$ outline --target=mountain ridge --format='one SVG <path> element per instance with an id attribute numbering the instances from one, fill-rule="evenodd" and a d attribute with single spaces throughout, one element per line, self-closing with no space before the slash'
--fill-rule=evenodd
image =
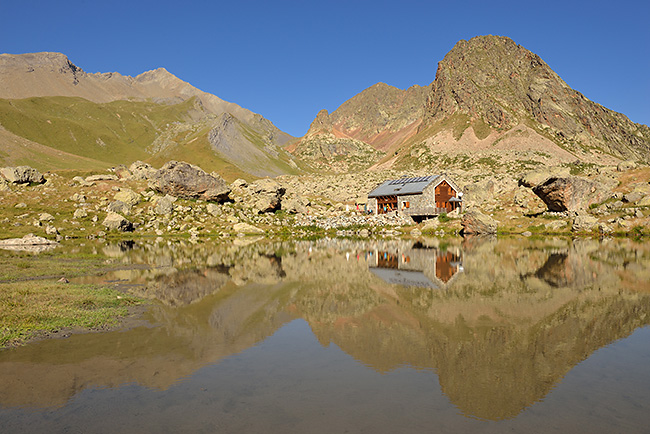
<path id="1" fill-rule="evenodd" d="M 515 170 L 524 162 L 531 167 L 552 164 L 614 164 L 622 159 L 650 163 L 650 130 L 646 125 L 633 123 L 625 115 L 617 113 L 591 101 L 565 83 L 540 57 L 506 37 L 487 35 L 459 41 L 438 64 L 434 81 L 427 87 L 414 86 L 404 91 L 379 82 L 349 99 L 327 116 L 327 122 L 321 112 L 320 134 L 348 135 L 387 153 L 380 161 L 368 162 L 367 168 L 382 168 L 444 170 L 450 166 L 465 169 L 472 168 L 483 161 L 491 171 L 500 165 Z M 302 148 L 311 146 L 315 136 L 312 123 L 309 133 L 292 144 L 291 151 L 300 155 Z M 382 102 L 373 102 L 373 97 L 384 90 Z M 406 101 L 411 91 L 409 103 L 400 105 L 397 101 Z M 390 137 L 387 141 L 381 143 L 381 137 Z M 402 122 L 395 122 L 396 114 Z"/>
<path id="2" fill-rule="evenodd" d="M 144 72 L 134 77 L 123 75 L 117 72 L 99 73 L 88 73 L 74 64 L 62 53 L 43 52 L 17 55 L 0 53 L 0 98 L 10 101 L 29 98 L 68 97 L 78 97 L 99 105 L 122 101 L 150 101 L 157 104 L 168 105 L 180 104 L 195 98 L 194 111 L 186 114 L 183 123 L 192 123 L 194 129 L 205 129 L 206 142 L 203 153 L 209 148 L 219 157 L 237 166 L 244 172 L 259 176 L 276 175 L 295 172 L 297 165 L 286 164 L 291 160 L 290 154 L 279 158 L 284 152 L 281 148 L 294 137 L 276 128 L 273 123 L 258 114 L 203 91 L 178 78 L 163 67 Z M 166 140 L 166 148 L 171 151 L 184 145 L 183 140 L 177 141 L 178 119 L 172 118 L 166 125 L 162 123 L 154 127 L 162 139 Z M 221 144 L 213 139 L 207 144 L 207 137 L 222 137 L 213 130 L 220 128 L 219 118 L 228 113 L 237 119 L 237 128 L 230 130 L 228 136 L 229 144 Z M 6 117 L 17 115 L 13 112 L 0 117 L 0 123 L 11 123 Z M 220 152 L 227 147 L 240 149 L 241 152 Z M 138 144 L 141 148 L 154 149 L 150 142 Z M 70 138 L 62 133 L 54 138 L 66 140 Z M 247 158 L 250 153 L 256 154 L 255 159 Z M 82 116 L 76 122 L 86 123 Z M 200 163 L 201 157 L 197 156 L 195 163 Z M 144 127 L 148 122 L 144 113 Z M 49 105 L 48 101 L 42 100 L 42 104 Z M 169 133 L 163 134 L 165 129 L 170 129 Z M 175 156 L 168 151 L 170 158 Z M 27 139 L 35 140 L 27 135 Z"/>

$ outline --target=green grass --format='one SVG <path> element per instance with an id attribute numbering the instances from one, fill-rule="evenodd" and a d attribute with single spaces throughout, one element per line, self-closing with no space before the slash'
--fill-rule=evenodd
<path id="1" fill-rule="evenodd" d="M 76 155 L 116 164 L 138 160 L 144 160 L 149 156 L 144 149 L 153 142 L 157 135 L 171 124 L 189 119 L 191 111 L 196 110 L 194 98 L 178 104 L 170 105 L 157 104 L 149 101 L 115 101 L 110 103 L 100 104 L 76 97 L 42 97 L 16 100 L 0 100 L 0 123 L 9 131 L 19 136 L 50 147 Z"/>
<path id="2" fill-rule="evenodd" d="M 126 315 L 128 306 L 140 303 L 139 299 L 119 292 L 107 287 L 96 287 L 92 285 L 67 284 L 39 281 L 0 283 L 0 346 L 20 344 L 33 337 L 45 332 L 51 332 L 70 327 L 81 327 L 89 329 L 114 325 L 118 317 Z"/>

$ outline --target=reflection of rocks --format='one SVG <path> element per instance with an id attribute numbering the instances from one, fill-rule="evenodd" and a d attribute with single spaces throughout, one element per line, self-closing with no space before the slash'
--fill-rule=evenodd
<path id="1" fill-rule="evenodd" d="M 569 370 L 599 348 L 650 322 L 650 291 L 648 287 L 649 245 L 635 245 L 631 240 L 602 243 L 597 241 L 529 240 L 452 240 L 424 239 L 414 250 L 411 242 L 328 240 L 313 242 L 260 242 L 242 247 L 188 242 L 149 244 L 130 243 L 108 249 L 117 264 L 127 267 L 147 294 L 164 301 L 152 306 L 146 317 L 158 327 L 142 327 L 98 336 L 81 335 L 0 353 L 0 401 L 5 405 L 62 406 L 71 396 L 87 387 L 111 387 L 131 382 L 163 390 L 202 367 L 247 349 L 271 335 L 284 323 L 296 317 L 304 318 L 324 347 L 331 343 L 381 373 L 406 366 L 436 371 L 443 391 L 465 414 L 486 419 L 511 418 L 546 395 Z M 427 257 L 437 257 L 461 249 L 464 272 L 455 274 L 443 291 L 386 284 L 370 274 L 364 251 L 405 252 L 410 248 Z M 413 254 L 410 265 L 420 260 Z"/>
<path id="2" fill-rule="evenodd" d="M 148 284 L 142 292 L 136 292 L 136 294 L 147 298 L 155 298 L 170 306 L 180 306 L 192 303 L 197 301 L 208 295 L 217 291 L 229 280 L 227 273 L 217 269 L 208 268 L 203 270 L 194 270 L 182 271 L 169 275 L 162 275 L 157 277 L 154 282 Z"/>

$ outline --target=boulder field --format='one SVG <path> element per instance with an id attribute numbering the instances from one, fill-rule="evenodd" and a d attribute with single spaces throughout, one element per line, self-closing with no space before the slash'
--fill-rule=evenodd
<path id="1" fill-rule="evenodd" d="M 247 234 L 304 237 L 315 233 L 366 236 L 372 234 L 418 236 L 422 234 L 488 234 L 503 233 L 534 234 L 637 235 L 650 234 L 650 168 L 643 166 L 600 167 L 587 174 L 573 175 L 561 167 L 526 172 L 516 177 L 500 174 L 470 177 L 460 173 L 453 174 L 464 193 L 464 210 L 417 224 L 407 216 L 392 214 L 373 216 L 364 212 L 365 195 L 380 182 L 403 174 L 388 172 L 366 172 L 343 175 L 312 175 L 244 180 L 238 179 L 229 184 L 216 173 L 207 173 L 197 166 L 182 162 L 170 161 L 158 170 L 143 161 L 114 168 L 106 172 L 72 176 L 65 171 L 41 173 L 29 167 L 0 169 L 0 221 L 3 229 L 0 239 L 22 236 L 31 233 L 51 239 L 105 237 L 127 232 L 135 236 L 243 236 Z"/>

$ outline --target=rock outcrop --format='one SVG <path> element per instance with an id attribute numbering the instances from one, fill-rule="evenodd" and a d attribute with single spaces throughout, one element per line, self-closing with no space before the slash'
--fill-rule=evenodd
<path id="1" fill-rule="evenodd" d="M 9 183 L 20 184 L 27 184 L 31 183 L 36 184 L 41 184 L 45 182 L 43 175 L 37 170 L 28 166 L 20 166 L 16 167 L 8 167 L 0 168 L 0 173 Z"/>
<path id="2" fill-rule="evenodd" d="M 585 178 L 571 176 L 560 178 L 552 177 L 545 182 L 533 188 L 533 192 L 542 199 L 547 206 L 549 211 L 558 212 L 571 211 L 575 212 L 585 210 L 592 203 L 600 201 L 604 196 L 605 192 L 603 187 L 596 182 Z"/>
<path id="3" fill-rule="evenodd" d="M 152 188 L 158 192 L 171 195 L 176 197 L 188 199 L 200 199 L 208 201 L 224 202 L 229 199 L 230 189 L 225 181 L 207 173 L 197 166 L 183 162 L 171 161 L 166 164 L 153 175 L 151 177 L 149 183 Z"/>

